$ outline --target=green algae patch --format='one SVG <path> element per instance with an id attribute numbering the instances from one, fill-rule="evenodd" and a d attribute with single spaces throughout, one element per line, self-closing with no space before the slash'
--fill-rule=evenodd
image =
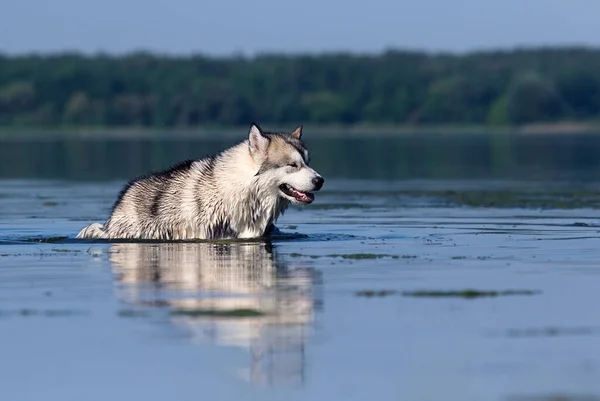
<path id="1" fill-rule="evenodd" d="M 144 318 L 149 316 L 149 315 L 148 311 L 144 311 L 129 309 L 123 309 L 118 312 L 118 316 L 120 317 L 127 318 Z"/>
<path id="2" fill-rule="evenodd" d="M 581 190 L 577 191 L 559 190 L 533 190 L 453 190 L 431 191 L 402 191 L 401 195 L 413 198 L 424 198 L 437 199 L 448 205 L 493 208 L 526 208 L 559 209 L 596 208 L 600 207 L 600 190 Z"/>
<path id="3" fill-rule="evenodd" d="M 599 330 L 595 327 L 542 327 L 540 328 L 512 329 L 506 330 L 506 336 L 511 337 L 544 337 L 567 336 L 580 336 L 597 334 Z"/>
<path id="4" fill-rule="evenodd" d="M 362 291 L 358 291 L 355 296 L 362 297 L 370 298 L 375 297 L 382 297 L 389 296 L 397 294 L 397 291 L 393 290 L 366 290 Z"/>
<path id="5" fill-rule="evenodd" d="M 331 254 L 327 256 L 334 258 L 339 258 L 352 260 L 379 259 L 389 257 L 393 257 L 390 255 L 381 254 L 365 253 L 358 253 L 354 254 Z"/>
<path id="6" fill-rule="evenodd" d="M 59 236 L 57 237 L 37 238 L 29 238 L 24 240 L 24 242 L 47 243 L 58 243 L 63 241 L 69 237 L 63 236 Z"/>
<path id="7" fill-rule="evenodd" d="M 221 310 L 210 310 L 196 309 L 194 310 L 175 310 L 171 311 L 171 315 L 176 316 L 201 317 L 212 317 L 233 318 L 237 318 L 260 317 L 265 315 L 264 313 L 258 310 L 252 309 L 243 309 Z"/>
<path id="8" fill-rule="evenodd" d="M 52 249 L 53 252 L 64 253 L 80 253 L 81 251 L 82 250 L 77 250 L 63 249 L 56 248 Z"/>
<path id="9" fill-rule="evenodd" d="M 530 296 L 539 294 L 539 291 L 529 290 L 516 290 L 494 291 L 483 291 L 471 289 L 465 289 L 467 290 L 447 291 L 424 290 L 414 291 L 406 291 L 401 294 L 406 297 L 429 298 L 459 298 L 468 299 L 483 298 L 507 296 Z"/>
<path id="10" fill-rule="evenodd" d="M 23 308 L 24 309 L 4 311 L 0 310 L 0 318 L 5 317 L 70 317 L 75 316 L 86 315 L 88 312 L 77 310 L 42 310 Z"/>
<path id="11" fill-rule="evenodd" d="M 403 258 L 404 259 L 408 259 L 417 258 L 417 255 L 404 255 L 400 256 L 396 255 L 380 254 L 366 253 L 344 254 L 332 254 L 320 256 L 321 255 L 307 255 L 295 252 L 289 254 L 290 257 L 295 258 L 307 257 L 313 259 L 317 259 L 323 257 L 335 258 L 339 258 L 349 260 L 373 260 L 386 258 L 397 259 Z"/>

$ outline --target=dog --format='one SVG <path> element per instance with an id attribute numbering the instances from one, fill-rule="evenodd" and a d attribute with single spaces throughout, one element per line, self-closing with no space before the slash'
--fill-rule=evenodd
<path id="1" fill-rule="evenodd" d="M 76 238 L 100 239 L 186 240 L 204 239 L 209 240 L 257 238 L 267 236 L 277 230 L 274 224 L 291 204 L 306 205 L 314 202 L 314 193 L 322 188 L 324 181 L 323 177 L 309 166 L 310 155 L 302 140 L 302 124 L 290 133 L 263 131 L 257 123 L 251 123 L 247 139 L 212 156 L 201 159 L 184 161 L 166 170 L 136 178 L 126 184 L 119 194 L 108 219 L 104 224 L 94 223 L 82 229 Z"/>

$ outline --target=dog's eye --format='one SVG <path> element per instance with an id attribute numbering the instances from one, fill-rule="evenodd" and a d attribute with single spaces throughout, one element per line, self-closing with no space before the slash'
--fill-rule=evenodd
<path id="1" fill-rule="evenodd" d="M 296 163 L 291 163 L 289 164 L 288 165 L 288 166 L 294 168 L 298 168 L 298 164 Z"/>

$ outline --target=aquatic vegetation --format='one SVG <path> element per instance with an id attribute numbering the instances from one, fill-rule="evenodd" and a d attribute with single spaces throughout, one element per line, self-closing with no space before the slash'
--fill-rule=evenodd
<path id="1" fill-rule="evenodd" d="M 262 312 L 254 309 L 237 309 L 225 310 L 197 309 L 189 310 L 180 309 L 171 311 L 171 315 L 178 316 L 201 317 L 211 317 L 234 318 L 260 317 L 266 315 Z"/>
<path id="2" fill-rule="evenodd" d="M 148 317 L 150 312 L 146 311 L 136 310 L 130 309 L 119 310 L 118 315 L 120 317 L 134 318 L 143 317 Z"/>
<path id="3" fill-rule="evenodd" d="M 560 327 L 555 327 L 530 328 L 524 329 L 510 329 L 505 332 L 508 337 L 542 337 L 565 336 L 588 335 L 592 335 L 599 332 L 599 328 L 593 327 Z"/>
<path id="4" fill-rule="evenodd" d="M 402 293 L 403 296 L 407 297 L 430 298 L 443 298 L 448 297 L 469 299 L 489 297 L 510 296 L 515 296 L 522 295 L 527 296 L 536 295 L 540 293 L 539 291 L 529 290 L 516 290 L 494 291 L 484 291 L 472 289 L 464 289 L 466 290 L 443 291 L 430 290 L 408 291 Z"/>
<path id="5" fill-rule="evenodd" d="M 494 208 L 526 208 L 559 209 L 596 208 L 600 207 L 600 191 L 592 190 L 581 190 L 577 191 L 559 190 L 498 190 L 491 189 L 487 190 L 438 190 L 416 191 L 401 191 L 399 195 L 415 198 L 426 198 L 439 200 L 446 205 Z"/>
<path id="6" fill-rule="evenodd" d="M 356 296 L 361 297 L 368 297 L 366 298 L 375 297 L 383 297 L 397 294 L 397 291 L 393 290 L 363 290 L 365 291 L 360 291 L 356 293 Z"/>
<path id="7" fill-rule="evenodd" d="M 294 252 L 289 254 L 290 257 L 297 258 L 304 257 L 308 257 L 312 259 L 317 259 L 323 257 L 336 258 L 340 258 L 348 260 L 368 260 L 388 258 L 395 259 L 403 258 L 404 259 L 408 259 L 417 258 L 417 255 L 404 255 L 400 256 L 396 255 L 380 254 L 366 253 L 346 254 L 342 254 L 316 255 L 306 255 Z"/>
<path id="8" fill-rule="evenodd" d="M 409 297 L 432 298 L 443 298 L 447 297 L 468 299 L 490 297 L 525 295 L 535 295 L 539 293 L 538 291 L 528 290 L 517 290 L 495 291 L 483 291 L 471 289 L 465 289 L 467 290 L 449 291 L 437 291 L 433 290 L 427 291 L 423 290 L 417 291 L 406 291 L 401 293 L 402 296 Z M 357 296 L 366 297 L 380 297 L 398 294 L 398 291 L 392 290 L 364 290 L 356 293 Z"/>
<path id="9" fill-rule="evenodd" d="M 27 238 L 22 241 L 26 242 L 47 243 L 56 243 L 61 242 L 67 239 L 69 237 L 65 236 L 58 236 L 56 237 L 33 238 Z"/>
<path id="10" fill-rule="evenodd" d="M 84 311 L 74 310 L 40 310 L 24 308 L 17 310 L 0 310 L 0 318 L 3 317 L 19 316 L 22 317 L 41 316 L 48 317 L 67 317 L 88 314 Z"/>
<path id="11" fill-rule="evenodd" d="M 335 258 L 349 259 L 354 260 L 375 259 L 379 259 L 389 257 L 393 257 L 390 255 L 383 254 L 363 253 L 358 253 L 354 254 L 333 254 L 327 255 L 328 257 Z"/>

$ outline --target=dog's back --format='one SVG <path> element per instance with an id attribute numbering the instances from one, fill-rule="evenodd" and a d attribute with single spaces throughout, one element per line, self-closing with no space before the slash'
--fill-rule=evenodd
<path id="1" fill-rule="evenodd" d="M 78 234 L 78 238 L 125 238 L 170 239 L 202 238 L 204 236 L 194 232 L 193 222 L 198 219 L 201 212 L 201 205 L 202 201 L 197 195 L 196 187 L 202 182 L 206 183 L 211 177 L 210 171 L 211 159 L 204 160 L 188 160 L 163 171 L 150 174 L 134 179 L 127 184 L 120 193 L 112 209 L 110 217 L 103 226 L 97 223 L 91 225 L 85 228 Z M 207 195 L 216 195 L 208 193 L 211 186 L 205 186 L 203 193 Z"/>

